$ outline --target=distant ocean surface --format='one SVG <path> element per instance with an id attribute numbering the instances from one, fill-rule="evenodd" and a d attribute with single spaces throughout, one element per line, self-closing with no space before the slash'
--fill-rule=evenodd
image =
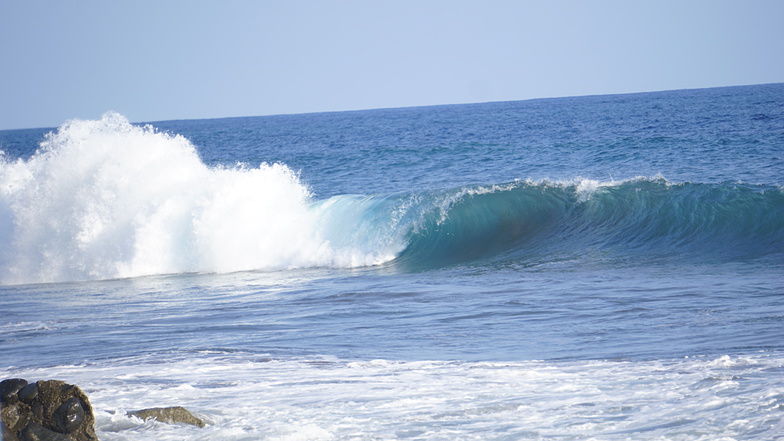
<path id="1" fill-rule="evenodd" d="M 80 386 L 92 400 L 100 440 L 771 440 L 784 439 L 784 83 L 755 86 L 379 110 L 132 124 L 111 111 L 98 120 L 71 120 L 56 129 L 0 131 L 0 378 L 60 379 Z M 206 428 L 142 421 L 125 413 L 132 409 L 182 405 L 209 422 Z"/>

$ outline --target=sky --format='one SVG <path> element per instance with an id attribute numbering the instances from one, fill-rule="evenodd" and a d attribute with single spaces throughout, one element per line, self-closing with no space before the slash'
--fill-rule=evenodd
<path id="1" fill-rule="evenodd" d="M 134 0 L 118 1 L 2 0 L 0 7 L 0 129 L 55 127 L 71 119 L 95 119 L 112 109 L 134 122 L 317 112 L 639 92 L 784 82 L 784 1 L 778 0 L 617 0 L 574 1 L 414 0 L 314 1 L 294 0 Z"/>

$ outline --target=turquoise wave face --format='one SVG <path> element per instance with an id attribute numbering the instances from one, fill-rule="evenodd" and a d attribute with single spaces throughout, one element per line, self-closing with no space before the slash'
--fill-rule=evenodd
<path id="1" fill-rule="evenodd" d="M 784 247 L 784 193 L 780 188 L 734 184 L 671 183 L 662 178 L 603 183 L 583 180 L 572 183 L 538 182 L 521 182 L 504 186 L 464 188 L 449 193 L 426 195 L 430 209 L 418 208 L 423 214 L 416 225 L 410 227 L 407 244 L 394 263 L 407 268 L 428 268 L 487 259 L 533 264 L 539 264 L 586 258 L 590 259 L 680 261 L 692 262 L 746 260 L 781 254 Z"/>

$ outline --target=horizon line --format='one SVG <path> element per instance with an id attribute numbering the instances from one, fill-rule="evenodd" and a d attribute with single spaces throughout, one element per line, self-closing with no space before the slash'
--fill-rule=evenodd
<path id="1" fill-rule="evenodd" d="M 434 107 L 468 105 L 478 105 L 496 103 L 504 103 L 571 98 L 581 98 L 605 96 L 617 96 L 697 90 L 703 90 L 729 88 L 761 86 L 783 84 L 784 82 L 770 82 L 766 83 L 745 84 L 702 87 L 695 87 L 612 93 L 590 93 L 574 95 L 549 96 L 518 99 L 508 99 L 482 101 L 426 104 L 413 105 L 372 107 L 366 108 L 353 108 L 333 110 L 321 110 L 297 112 L 267 113 L 252 115 L 219 116 L 213 117 L 175 118 L 136 121 L 131 124 L 149 124 L 169 122 L 188 121 L 233 119 L 282 116 L 311 115 L 333 113 L 339 113 L 423 108 Z M 33 130 L 55 130 L 70 121 L 85 119 L 83 118 L 70 118 L 55 126 L 44 126 L 0 129 L 0 131 Z M 101 115 L 114 110 L 106 109 Z"/>

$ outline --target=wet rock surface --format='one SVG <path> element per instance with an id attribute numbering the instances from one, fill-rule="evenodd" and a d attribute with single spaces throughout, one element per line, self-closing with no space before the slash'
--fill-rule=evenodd
<path id="1" fill-rule="evenodd" d="M 17 396 L 19 391 L 24 387 L 28 385 L 27 381 L 23 379 L 8 379 L 0 382 L 0 399 L 2 403 L 12 403 L 18 400 Z"/>
<path id="2" fill-rule="evenodd" d="M 20 441 L 72 441 L 73 439 L 63 434 L 55 432 L 46 428 L 39 424 L 33 422 L 26 426 L 21 432 Z"/>
<path id="3" fill-rule="evenodd" d="M 87 396 L 76 386 L 56 380 L 38 381 L 32 384 L 22 379 L 8 379 L 0 382 L 0 400 L 3 441 L 97 441 L 94 426 L 94 414 Z"/>
<path id="4" fill-rule="evenodd" d="M 0 441 L 97 441 L 94 426 L 95 420 L 92 407 L 87 397 L 77 386 L 56 380 L 39 381 L 30 383 L 23 379 L 7 379 L 0 382 L 0 430 Z M 187 424 L 199 427 L 205 427 L 205 422 L 184 408 L 177 406 L 171 407 L 151 408 L 128 412 L 128 416 L 132 416 L 145 420 L 151 419 L 168 424 Z"/>
<path id="5" fill-rule="evenodd" d="M 177 406 L 174 407 L 142 409 L 142 410 L 128 412 L 128 415 L 137 417 L 143 420 L 154 419 L 160 422 L 171 424 L 181 423 L 188 424 L 200 427 L 204 427 L 205 423 L 186 409 L 182 407 Z"/>
<path id="6" fill-rule="evenodd" d="M 85 412 L 79 400 L 75 398 L 69 398 L 54 411 L 51 419 L 51 423 L 54 429 L 61 433 L 71 433 L 78 429 L 83 422 L 85 417 Z"/>
<path id="7" fill-rule="evenodd" d="M 17 397 L 23 402 L 27 404 L 31 404 L 37 398 L 38 394 L 38 387 L 37 383 L 30 383 L 25 386 L 18 392 Z"/>

